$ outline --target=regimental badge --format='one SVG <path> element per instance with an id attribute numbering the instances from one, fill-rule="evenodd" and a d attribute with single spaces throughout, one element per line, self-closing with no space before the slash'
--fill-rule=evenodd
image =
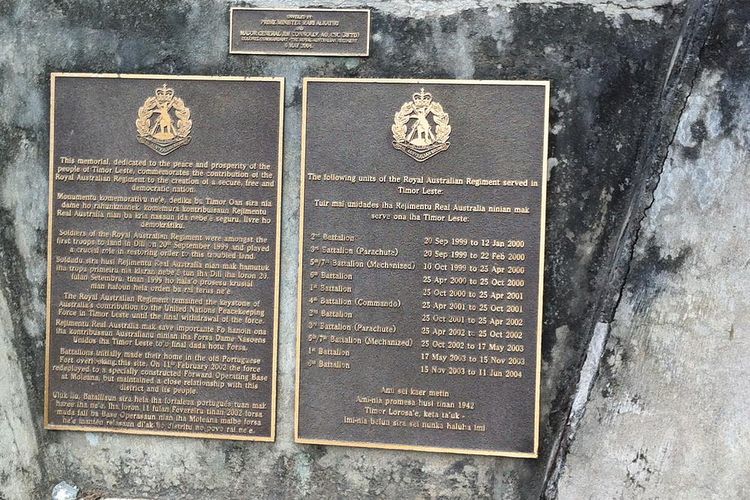
<path id="1" fill-rule="evenodd" d="M 139 142 L 149 147 L 161 155 L 166 155 L 189 143 L 191 139 L 190 134 L 192 127 L 192 122 L 190 118 L 190 110 L 185 105 L 182 99 L 175 96 L 174 90 L 165 84 L 155 90 L 155 95 L 147 98 L 143 106 L 139 108 L 136 123 Z"/>
<path id="2" fill-rule="evenodd" d="M 449 123 L 449 116 L 438 102 L 434 101 L 431 94 L 422 88 L 420 92 L 412 94 L 412 101 L 404 103 L 395 115 L 392 127 L 393 143 L 394 148 L 404 152 L 418 162 L 422 162 L 443 151 L 447 150 L 450 145 L 448 141 L 451 131 Z"/>

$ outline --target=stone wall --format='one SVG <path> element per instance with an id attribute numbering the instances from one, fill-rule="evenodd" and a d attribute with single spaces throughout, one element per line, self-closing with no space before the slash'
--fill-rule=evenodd
<path id="1" fill-rule="evenodd" d="M 748 265 L 748 181 L 750 6 L 745 0 L 373 0 L 364 6 L 324 0 L 315 5 L 373 8 L 373 37 L 370 58 L 260 57 L 227 54 L 229 5 L 250 5 L 209 0 L 0 0 L 0 411 L 0 499 L 48 498 L 53 485 L 62 480 L 121 496 L 185 499 L 266 498 L 740 498 L 750 496 L 749 365 Z M 295 445 L 291 440 L 296 296 L 301 80 L 303 76 L 464 78 L 469 79 L 551 79 L 553 90 L 550 145 L 543 353 L 543 406 L 541 459 L 525 460 Z M 53 71 L 284 76 L 287 82 L 284 166 L 282 304 L 280 312 L 278 439 L 272 444 L 44 431 L 42 427 L 45 303 L 49 73 Z M 310 6 L 305 3 L 260 1 L 252 6 Z"/>

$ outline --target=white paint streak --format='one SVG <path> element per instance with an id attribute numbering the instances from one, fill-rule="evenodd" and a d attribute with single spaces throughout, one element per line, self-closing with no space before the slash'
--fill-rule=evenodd
<path id="1" fill-rule="evenodd" d="M 595 327 L 591 340 L 588 347 L 585 361 L 581 371 L 571 409 L 570 423 L 575 425 L 584 413 L 592 386 L 598 372 L 609 329 L 608 323 L 598 323 Z"/>

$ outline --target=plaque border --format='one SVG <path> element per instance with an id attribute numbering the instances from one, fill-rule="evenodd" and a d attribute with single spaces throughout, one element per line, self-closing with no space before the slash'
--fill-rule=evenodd
<path id="1" fill-rule="evenodd" d="M 50 72 L 49 180 L 48 185 L 48 201 L 46 310 L 44 404 L 44 417 L 43 425 L 45 430 L 96 432 L 136 435 L 144 435 L 240 441 L 274 442 L 276 437 L 278 366 L 278 348 L 279 324 L 281 239 L 283 166 L 283 158 L 285 95 L 285 79 L 281 77 L 253 77 L 231 76 L 139 74 L 67 72 Z M 251 436 L 189 432 L 177 432 L 123 429 L 92 426 L 53 424 L 49 423 L 49 397 L 50 387 L 49 372 L 51 327 L 52 249 L 52 234 L 54 179 L 54 157 L 56 82 L 57 78 L 85 78 L 212 81 L 240 81 L 279 82 L 279 113 L 276 205 L 276 237 L 273 330 L 274 334 L 272 364 L 271 405 L 271 427 L 269 436 Z"/>
<path id="2" fill-rule="evenodd" d="M 230 7 L 229 20 L 229 54 L 250 55 L 285 56 L 312 57 L 369 57 L 372 33 L 371 12 L 370 8 L 359 9 L 357 8 L 300 8 L 292 7 L 288 8 L 280 7 Z M 366 27 L 367 35 L 367 42 L 364 52 L 339 53 L 315 52 L 299 53 L 301 52 L 260 51 L 233 50 L 233 13 L 237 10 L 276 11 L 327 12 L 367 12 L 367 23 Z"/>
<path id="3" fill-rule="evenodd" d="M 460 454 L 517 458 L 538 458 L 540 426 L 541 382 L 541 358 L 545 248 L 546 207 L 548 171 L 549 121 L 551 80 L 481 80 L 445 79 L 360 78 L 303 77 L 300 171 L 300 212 L 298 239 L 297 318 L 294 425 L 294 442 L 301 444 L 343 446 L 364 448 Z M 306 155 L 307 109 L 308 87 L 309 83 L 426 84 L 530 86 L 540 86 L 545 89 L 544 130 L 542 149 L 542 165 L 540 236 L 540 246 L 537 326 L 536 337 L 536 354 L 534 436 L 533 452 L 521 452 L 498 450 L 452 448 L 377 442 L 368 442 L 306 438 L 299 437 L 299 425 L 302 316 L 302 292 L 304 241 L 304 226 Z"/>

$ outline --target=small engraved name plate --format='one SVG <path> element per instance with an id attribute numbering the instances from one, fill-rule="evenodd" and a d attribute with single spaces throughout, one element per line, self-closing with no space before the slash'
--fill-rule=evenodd
<path id="1" fill-rule="evenodd" d="M 230 54 L 321 56 L 368 56 L 370 35 L 370 9 L 277 9 L 233 7 L 230 11 Z"/>
<path id="2" fill-rule="evenodd" d="M 241 440 L 273 441 L 275 433 L 275 415 L 281 160 L 283 78 L 267 78 L 70 74 L 52 74 L 46 366 L 45 428 L 57 430 L 103 431 Z"/>
<path id="3" fill-rule="evenodd" d="M 300 233 L 296 442 L 533 458 L 538 454 L 547 126 L 549 82 L 526 81 L 380 80 L 308 78 L 303 88 L 302 216 Z"/>

